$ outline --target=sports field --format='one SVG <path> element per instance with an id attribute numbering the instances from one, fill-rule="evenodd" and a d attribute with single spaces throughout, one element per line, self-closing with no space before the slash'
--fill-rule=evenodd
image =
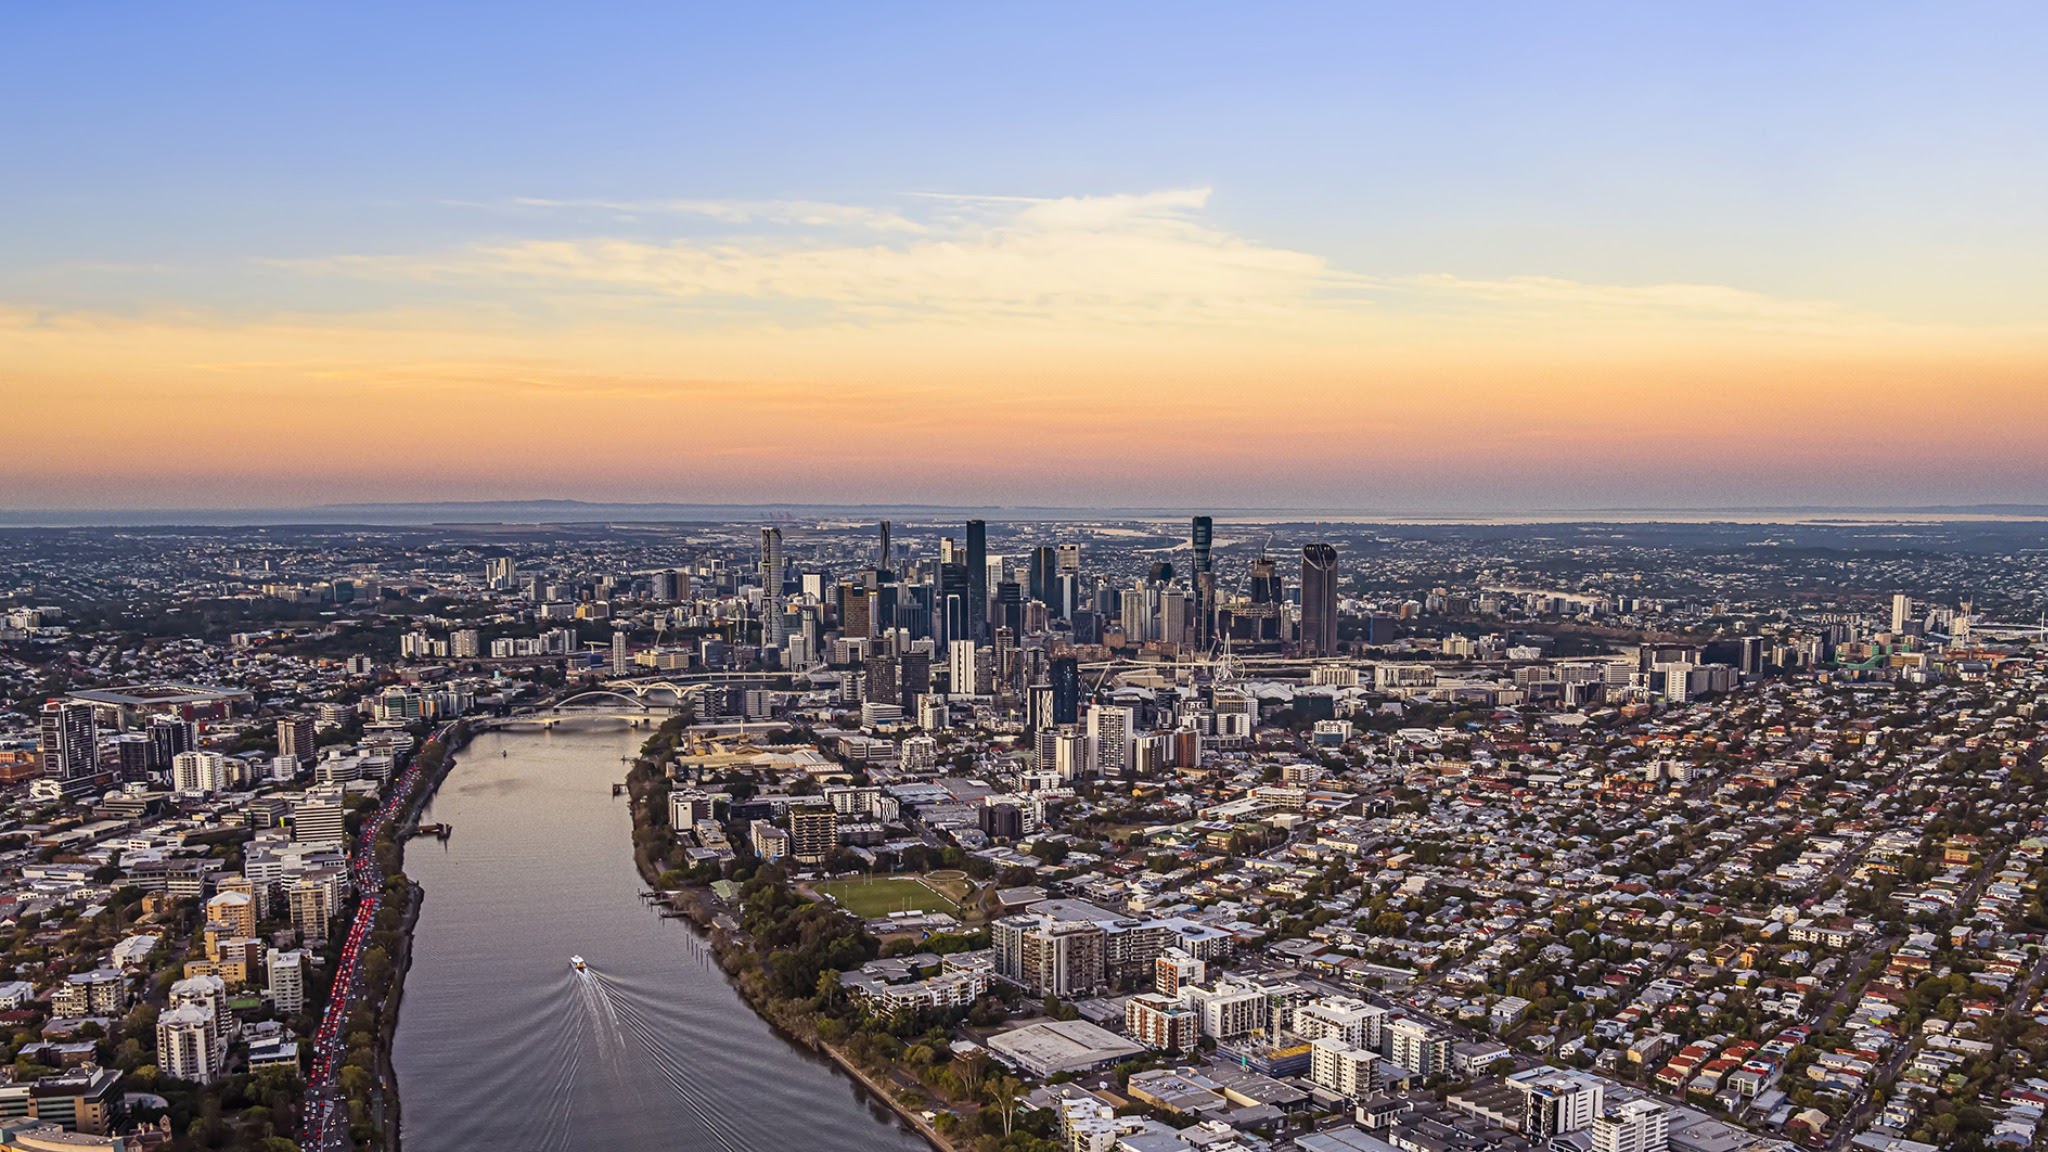
<path id="1" fill-rule="evenodd" d="M 828 881 L 813 886 L 821 895 L 829 895 L 850 912 L 865 919 L 876 918 L 907 910 L 959 914 L 957 903 L 914 876 L 883 876 L 871 878 Z"/>

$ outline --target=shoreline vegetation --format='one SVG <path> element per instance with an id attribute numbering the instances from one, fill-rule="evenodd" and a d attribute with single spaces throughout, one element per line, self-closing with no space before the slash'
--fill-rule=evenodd
<path id="1" fill-rule="evenodd" d="M 345 1031 L 348 1052 L 339 1078 L 349 1112 L 351 1138 L 358 1147 L 400 1152 L 401 1103 L 393 1052 L 406 975 L 412 962 L 412 937 L 425 891 L 402 871 L 406 834 L 456 764 L 456 755 L 470 739 L 468 724 L 457 720 L 440 739 L 429 739 L 421 748 L 416 761 L 422 778 L 404 806 L 381 830 L 373 848 L 385 880 L 384 897 L 362 958 L 366 986 L 382 993 L 370 995 L 351 1009 Z"/>
<path id="2" fill-rule="evenodd" d="M 709 936 L 713 956 L 747 1005 L 791 1041 L 833 1061 L 940 1152 L 1057 1152 L 1048 1113 L 1027 1114 L 1022 1104 L 1026 1087 L 981 1050 L 956 1055 L 951 1047 L 953 1026 L 965 1020 L 991 1024 L 1005 1013 L 992 997 L 969 1010 L 873 1013 L 846 995 L 837 978 L 881 954 L 883 946 L 855 917 L 799 892 L 777 865 L 759 862 L 736 836 L 737 858 L 722 869 L 699 868 L 685 875 L 666 868 L 674 840 L 667 825 L 668 762 L 678 747 L 689 717 L 680 715 L 664 723 L 645 744 L 627 773 L 636 867 L 642 880 Z M 977 934 L 921 941 L 918 951 L 947 952 L 983 946 Z M 725 901 L 709 887 L 721 879 L 739 884 L 737 901 Z"/>

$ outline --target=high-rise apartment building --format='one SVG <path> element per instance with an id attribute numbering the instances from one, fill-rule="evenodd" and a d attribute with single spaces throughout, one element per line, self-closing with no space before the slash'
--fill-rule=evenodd
<path id="1" fill-rule="evenodd" d="M 1186 1051 L 1193 1049 L 1199 1040 L 1199 1014 L 1174 997 L 1155 993 L 1143 993 L 1130 998 L 1126 1005 L 1125 1032 L 1136 1042 L 1157 1050 Z"/>
<path id="2" fill-rule="evenodd" d="M 193 750 L 197 745 L 196 727 L 191 721 L 169 716 L 156 716 L 151 718 L 146 733 L 150 743 L 148 760 L 150 772 L 168 774 L 176 754 Z"/>
<path id="3" fill-rule="evenodd" d="M 1542 1139 L 1590 1128 L 1602 1111 L 1603 1088 L 1599 1079 L 1552 1069 L 1540 1069 L 1510 1077 L 1506 1085 L 1523 1095 L 1523 1135 L 1533 1139 Z"/>
<path id="4" fill-rule="evenodd" d="M 998 920 L 991 927 L 998 974 L 1023 985 L 1035 995 L 1067 997 L 1085 996 L 1099 990 L 1105 978 L 1105 929 L 1088 921 L 1061 921 L 1052 917 L 1027 913 Z"/>
<path id="5" fill-rule="evenodd" d="M 217 1039 L 213 1011 L 205 1005 L 185 1004 L 163 1010 L 158 1016 L 156 1062 L 161 1073 L 170 1079 L 205 1084 L 216 1078 L 224 1064 L 226 1045 Z"/>
<path id="6" fill-rule="evenodd" d="M 1418 1076 L 1426 1078 L 1445 1071 L 1449 1066 L 1451 1043 L 1448 1037 L 1435 1035 L 1426 1024 L 1404 1017 L 1387 1024 L 1383 1034 L 1386 1038 L 1387 1056 L 1392 1063 Z"/>
<path id="7" fill-rule="evenodd" d="M 823 863 L 838 845 L 838 815 L 829 807 L 791 808 L 789 816 L 790 855 L 800 863 L 813 865 Z"/>
<path id="8" fill-rule="evenodd" d="M 221 753 L 205 751 L 179 753 L 173 760 L 172 781 L 174 789 L 181 793 L 210 794 L 221 790 L 227 786 L 228 770 L 225 757 Z"/>
<path id="9" fill-rule="evenodd" d="M 81 702 L 52 701 L 43 706 L 40 716 L 40 739 L 39 748 L 43 775 L 64 782 L 78 781 L 93 775 L 98 771 L 98 730 L 92 705 Z"/>
<path id="10" fill-rule="evenodd" d="M 1326 543 L 1314 543 L 1303 547 L 1301 635 L 1303 652 L 1314 655 L 1331 655 L 1337 651 L 1338 587 L 1337 553 L 1334 547 Z"/>
<path id="11" fill-rule="evenodd" d="M 284 950 L 270 949 L 266 957 L 266 965 L 269 997 L 276 1012 L 283 1014 L 297 1013 L 304 1007 L 305 977 L 305 952 L 298 950 Z"/>
<path id="12" fill-rule="evenodd" d="M 277 724 L 277 751 L 279 756 L 295 758 L 301 765 L 309 765 L 317 758 L 316 727 L 313 718 L 309 716 L 297 716 L 280 719 Z"/>
<path id="13" fill-rule="evenodd" d="M 1135 769 L 1133 754 L 1136 719 L 1132 709 L 1098 704 L 1089 706 L 1087 730 L 1094 748 L 1097 770 L 1102 776 L 1114 778 L 1130 775 Z"/>
<path id="14" fill-rule="evenodd" d="M 1591 1132 L 1593 1152 L 1665 1152 L 1668 1148 L 1668 1112 L 1663 1104 L 1648 1098 L 1630 1101 L 1605 1110 L 1592 1123 Z"/>

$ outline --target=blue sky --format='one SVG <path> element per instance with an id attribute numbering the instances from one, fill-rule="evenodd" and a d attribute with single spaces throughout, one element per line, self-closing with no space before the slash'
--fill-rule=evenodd
<path id="1" fill-rule="evenodd" d="M 1204 234 L 1313 259 L 1348 276 L 1496 282 L 1529 277 L 1620 289 L 1692 284 L 1853 311 L 1871 321 L 1997 330 L 1984 347 L 2035 349 L 2047 299 L 2048 9 L 2037 5 L 1752 4 L 488 5 L 340 5 L 15 4 L 0 12 L 0 306 L 28 314 L 196 315 L 213 324 L 420 310 L 557 315 L 559 296 L 509 298 L 432 274 L 307 276 L 306 266 L 342 258 L 428 260 L 482 246 L 596 239 L 720 245 L 734 228 L 730 213 L 660 211 L 669 202 L 836 205 L 919 215 L 947 197 L 1083 199 L 1206 189 L 1197 214 Z M 690 328 L 703 317 L 669 316 L 648 321 Z"/>

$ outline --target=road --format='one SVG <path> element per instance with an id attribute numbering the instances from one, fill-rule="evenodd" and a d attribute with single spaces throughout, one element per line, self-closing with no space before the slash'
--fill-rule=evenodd
<path id="1" fill-rule="evenodd" d="M 379 833 L 405 810 L 420 781 L 420 755 L 415 755 L 406 770 L 390 784 L 376 812 L 362 825 L 350 862 L 350 880 L 361 897 L 339 957 L 333 983 L 315 1041 L 303 1107 L 301 1148 L 311 1152 L 339 1152 L 352 1146 L 345 1103 L 337 1081 L 345 1052 L 343 1029 L 350 1009 L 365 993 L 360 961 L 363 945 L 373 928 L 380 909 L 385 878 L 376 860 L 375 845 Z M 434 731 L 427 744 L 444 744 L 453 726 L 451 722 Z"/>

